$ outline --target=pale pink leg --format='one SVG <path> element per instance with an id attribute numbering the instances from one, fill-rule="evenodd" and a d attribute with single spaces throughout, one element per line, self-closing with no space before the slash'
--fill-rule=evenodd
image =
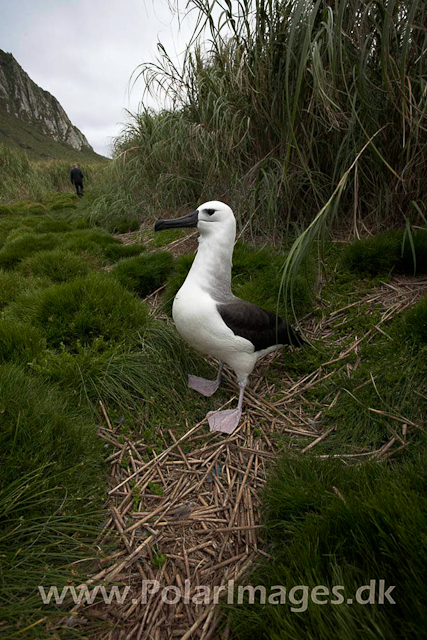
<path id="1" fill-rule="evenodd" d="M 220 362 L 217 378 L 214 380 L 209 380 L 199 377 L 191 375 L 188 376 L 189 382 L 189 387 L 203 395 L 209 397 L 215 393 L 218 388 L 220 384 L 223 367 L 223 363 Z"/>
<path id="2" fill-rule="evenodd" d="M 208 420 L 210 428 L 210 431 L 218 431 L 230 434 L 234 432 L 238 425 L 241 417 L 244 391 L 247 382 L 239 382 L 239 388 L 240 386 L 238 405 L 236 409 L 232 410 L 225 410 L 208 414 Z"/>

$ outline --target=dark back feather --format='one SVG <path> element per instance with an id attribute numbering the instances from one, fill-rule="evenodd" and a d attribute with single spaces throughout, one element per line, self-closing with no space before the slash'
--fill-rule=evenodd
<path id="1" fill-rule="evenodd" d="M 248 340 L 254 344 L 255 351 L 259 351 L 278 344 L 300 346 L 305 342 L 301 336 L 286 322 L 280 317 L 253 304 L 237 298 L 228 303 L 218 303 L 217 308 L 224 322 L 235 334 Z"/>

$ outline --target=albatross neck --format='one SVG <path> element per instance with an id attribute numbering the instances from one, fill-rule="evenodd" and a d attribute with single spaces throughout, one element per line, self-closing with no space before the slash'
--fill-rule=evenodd
<path id="1" fill-rule="evenodd" d="M 231 278 L 232 260 L 236 230 L 236 224 L 234 219 L 223 223 L 205 223 L 208 227 L 202 229 L 198 240 L 199 246 L 188 278 L 195 284 L 219 301 L 227 300 L 232 296 L 231 289 Z"/>

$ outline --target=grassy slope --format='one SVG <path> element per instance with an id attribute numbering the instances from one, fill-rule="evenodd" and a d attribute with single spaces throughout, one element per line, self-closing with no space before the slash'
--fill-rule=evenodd
<path id="1" fill-rule="evenodd" d="M 41 132 L 35 127 L 4 112 L 0 112 L 0 143 L 17 150 L 25 150 L 31 160 L 63 159 L 72 162 L 107 162 L 107 158 L 87 149 L 80 151 L 74 149 L 65 143 L 56 142 Z"/>

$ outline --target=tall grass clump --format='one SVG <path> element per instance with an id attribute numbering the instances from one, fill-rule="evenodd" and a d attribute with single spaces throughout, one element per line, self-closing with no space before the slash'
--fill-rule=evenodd
<path id="1" fill-rule="evenodd" d="M 55 250 L 43 251 L 38 252 L 33 255 L 26 258 L 20 263 L 19 270 L 27 276 L 38 276 L 48 278 L 53 282 L 65 282 L 73 279 L 77 277 L 86 275 L 91 269 L 87 261 L 82 257 L 73 253 L 59 249 L 53 249 Z"/>
<path id="2" fill-rule="evenodd" d="M 403 231 L 393 230 L 362 240 L 356 240 L 345 247 L 342 258 L 344 263 L 350 270 L 361 274 L 376 275 L 389 272 L 393 270 L 398 273 L 405 273 L 409 275 L 427 273 L 427 228 L 422 228 L 413 231 L 410 236 Z"/>
<path id="3" fill-rule="evenodd" d="M 171 253 L 164 251 L 160 252 L 151 252 L 145 255 L 131 258 L 126 258 L 119 261 L 112 271 L 112 275 L 125 287 L 135 292 L 141 297 L 145 297 L 156 290 L 164 284 L 172 271 L 174 261 Z"/>
<path id="4" fill-rule="evenodd" d="M 176 331 L 164 323 L 152 321 L 144 330 L 140 330 L 136 339 L 124 339 L 116 343 L 98 340 L 89 346 L 78 345 L 74 350 L 64 346 L 59 349 L 49 349 L 32 360 L 31 369 L 39 374 L 47 381 L 63 390 L 76 406 L 84 407 L 93 412 L 97 412 L 100 400 L 114 413 L 126 414 L 136 424 L 148 427 L 163 426 L 166 419 L 172 425 L 181 414 L 187 414 L 194 409 L 194 402 L 190 409 L 186 399 L 188 391 L 188 371 L 201 371 L 200 358 L 182 342 Z"/>
<path id="5" fill-rule="evenodd" d="M 97 555 L 94 545 L 102 518 L 100 497 L 104 482 L 103 447 L 96 435 L 95 422 L 88 413 L 75 406 L 68 395 L 28 371 L 23 357 L 20 363 L 0 363 L 0 535 L 1 569 L 0 611 L 2 635 L 6 637 L 19 636 L 37 639 L 52 638 L 52 630 L 48 624 L 48 620 L 64 618 L 64 610 L 54 604 L 44 606 L 37 586 L 65 585 L 74 579 L 83 580 L 88 561 Z M 10 337 L 15 327 L 2 321 L 0 325 L 2 355 L 4 355 L 4 338 L 8 332 Z M 26 336 L 28 346 L 31 335 L 28 327 L 21 326 L 22 334 Z M 15 341 L 15 349 L 24 344 L 22 336 Z M 33 339 L 38 338 L 33 328 Z"/>
<path id="6" fill-rule="evenodd" d="M 420 452 L 415 461 L 403 463 L 398 469 L 392 471 L 386 464 L 344 465 L 341 460 L 320 460 L 314 457 L 283 456 L 275 466 L 264 491 L 264 521 L 267 527 L 268 549 L 274 560 L 260 561 L 250 577 L 249 584 L 264 586 L 267 596 L 275 593 L 276 603 L 259 602 L 259 589 L 252 605 L 246 597 L 244 604 L 228 607 L 233 637 L 240 639 L 305 638 L 400 638 L 415 639 L 423 635 L 425 624 L 423 585 L 426 575 L 426 552 L 420 541 L 418 532 L 423 530 L 427 523 L 425 453 Z M 394 586 L 390 592 L 394 605 L 385 597 L 380 604 L 380 580 L 384 581 L 383 593 Z M 286 592 L 285 601 L 279 604 L 277 585 L 282 585 Z M 365 604 L 359 603 L 356 596 L 357 589 L 368 585 L 359 596 Z M 367 602 L 373 580 L 372 604 Z M 339 585 L 337 592 L 331 590 Z M 314 589 L 321 584 L 323 589 Z"/>
<path id="7" fill-rule="evenodd" d="M 41 353 L 45 345 L 41 332 L 33 326 L 17 323 L 13 321 L 4 319 L 0 319 L 0 362 L 17 361 L 22 361 L 25 363 L 30 361 Z"/>
<path id="8" fill-rule="evenodd" d="M 115 159 L 110 168 L 110 183 L 96 201 L 93 216 L 109 223 L 140 205 L 148 216 L 215 198 L 225 199 L 253 231 L 291 232 L 294 224 L 305 225 L 313 219 L 354 163 L 341 188 L 339 207 L 334 210 L 343 224 L 384 228 L 400 223 L 412 212 L 415 221 L 425 214 L 427 153 L 425 82 L 426 71 L 425 40 L 426 5 L 421 0 L 386 3 L 382 1 L 363 4 L 346 1 L 334 4 L 326 2 L 247 0 L 232 2 L 189 0 L 188 9 L 198 12 L 198 25 L 180 66 L 175 65 L 165 48 L 159 44 L 159 60 L 139 67 L 148 91 L 171 105 L 158 112 L 145 108 L 133 115 L 115 144 Z M 205 42 L 196 36 L 203 32 Z"/>
<path id="9" fill-rule="evenodd" d="M 22 294 L 3 312 L 8 319 L 26 322 L 40 329 L 47 341 L 48 346 L 57 348 L 65 344 L 70 350 L 75 350 L 79 344 L 89 346 L 95 341 L 115 342 L 122 340 L 132 332 L 136 341 L 139 331 L 144 331 L 148 322 L 148 309 L 130 293 L 123 288 L 111 275 L 92 273 L 84 277 L 80 277 L 68 282 L 54 285 L 43 290 L 29 291 Z"/>
<path id="10" fill-rule="evenodd" d="M 24 277 L 21 273 L 14 271 L 2 271 L 0 268 L 0 313 L 4 307 L 17 298 L 23 291 L 31 289 L 44 288 L 52 284 L 49 280 L 42 278 Z"/>
<path id="11" fill-rule="evenodd" d="M 56 585 L 60 593 L 66 585 L 83 583 L 87 578 L 88 567 L 99 552 L 93 544 L 99 534 L 101 516 L 94 494 L 100 487 L 94 486 L 94 479 L 100 482 L 100 470 L 93 459 L 83 459 L 79 464 L 74 466 L 73 473 L 57 472 L 49 473 L 55 467 L 50 463 L 44 463 L 29 473 L 20 473 L 15 480 L 4 482 L 0 497 L 0 538 L 2 587 L 0 594 L 0 611 L 2 636 L 7 638 L 20 636 L 29 640 L 50 640 L 52 636 L 52 627 L 64 618 L 65 608 L 52 601 L 48 604 L 43 604 L 38 587 L 42 586 L 48 591 L 51 585 Z M 85 632 L 96 634 L 99 623 L 89 622 Z M 76 637 L 74 633 L 63 637 Z"/>
<path id="12" fill-rule="evenodd" d="M 27 233 L 8 242 L 0 250 L 0 269 L 14 269 L 22 260 L 30 255 L 41 251 L 53 249 L 58 246 L 60 239 L 58 234 L 41 234 Z"/>
<path id="13" fill-rule="evenodd" d="M 103 230 L 86 229 L 82 229 L 67 233 L 61 238 L 63 242 L 62 247 L 67 250 L 78 253 L 87 254 L 100 258 L 103 262 L 115 262 L 122 258 L 138 255 L 144 250 L 143 246 L 139 244 L 124 245 L 121 240 L 112 236 Z"/>

